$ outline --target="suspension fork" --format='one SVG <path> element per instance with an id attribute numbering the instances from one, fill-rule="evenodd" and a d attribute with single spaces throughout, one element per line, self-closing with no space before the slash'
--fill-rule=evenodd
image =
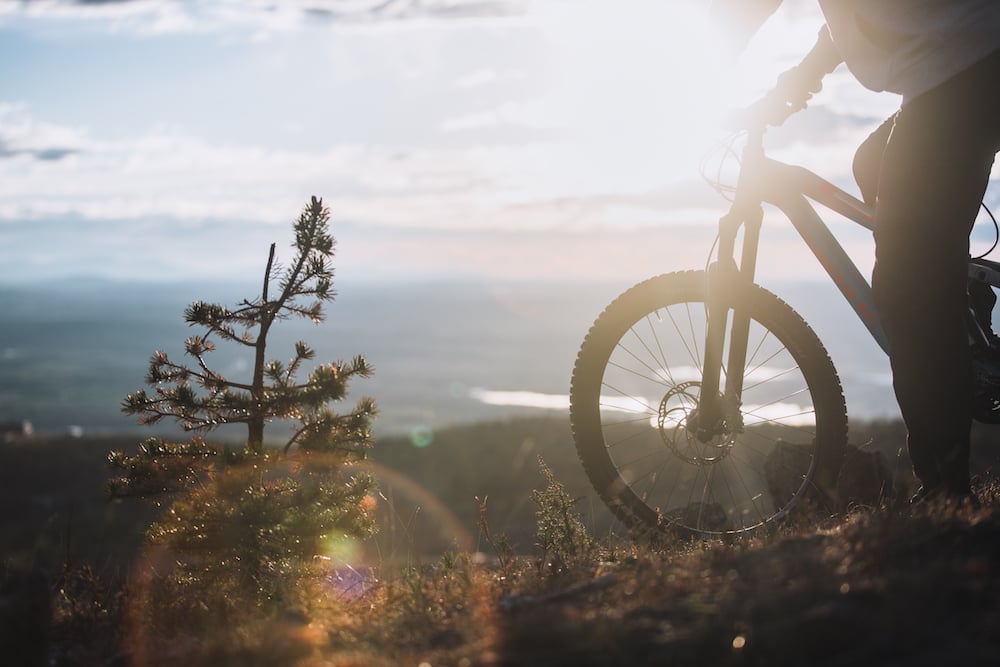
<path id="1" fill-rule="evenodd" d="M 738 295 L 747 293 L 741 286 L 752 284 L 754 280 L 763 212 L 760 204 L 749 207 L 736 207 L 720 220 L 720 236 L 717 260 L 709 267 L 706 303 L 708 308 L 708 317 L 699 407 L 693 420 L 698 438 L 706 442 L 721 433 L 741 430 L 743 426 L 739 418 L 749 334 L 750 316 L 748 305 L 739 299 Z M 737 236 L 742 227 L 743 233 L 740 264 L 736 264 Z M 727 327 L 729 331 L 728 357 L 723 367 Z M 719 386 L 725 368 L 725 387 Z M 729 316 L 730 309 L 732 313 L 731 324 Z"/>

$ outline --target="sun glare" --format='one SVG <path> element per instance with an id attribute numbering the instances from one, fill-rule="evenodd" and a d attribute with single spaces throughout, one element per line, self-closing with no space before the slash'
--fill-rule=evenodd
<path id="1" fill-rule="evenodd" d="M 590 137 L 593 142 L 638 143 L 658 143 L 670 137 L 673 150 L 679 149 L 678 140 L 701 134 L 711 127 L 711 116 L 718 112 L 725 95 L 722 51 L 707 20 L 706 10 L 687 2 L 661 2 L 646 0 L 634 3 L 627 9 L 615 3 L 593 2 L 549 5 L 545 15 L 553 48 L 555 71 L 552 83 L 555 92 L 571 109 L 563 109 L 568 121 L 594 129 L 605 125 L 609 133 Z"/>
<path id="2" fill-rule="evenodd" d="M 816 33 L 811 21 L 791 21 L 779 12 L 768 23 L 742 56 L 735 58 L 720 27 L 709 20 L 709 2 L 637 0 L 626 5 L 595 0 L 570 3 L 545 3 L 537 9 L 536 19 L 541 21 L 549 51 L 545 64 L 548 86 L 541 112 L 585 150 L 588 159 L 562 167 L 565 180 L 587 184 L 590 189 L 621 192 L 647 191 L 667 183 L 698 180 L 700 158 L 728 132 L 723 121 L 731 110 L 746 105 L 771 85 L 782 68 L 807 51 Z"/>

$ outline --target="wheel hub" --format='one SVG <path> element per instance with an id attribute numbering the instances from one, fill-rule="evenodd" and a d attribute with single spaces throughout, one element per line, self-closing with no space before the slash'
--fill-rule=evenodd
<path id="1" fill-rule="evenodd" d="M 700 392 L 700 382 L 690 381 L 676 384 L 662 397 L 657 414 L 657 426 L 661 439 L 676 457 L 689 464 L 703 466 L 715 464 L 728 456 L 733 447 L 735 440 L 733 431 L 727 426 L 728 420 L 724 419 L 706 435 L 704 425 L 698 424 L 698 411 Z"/>

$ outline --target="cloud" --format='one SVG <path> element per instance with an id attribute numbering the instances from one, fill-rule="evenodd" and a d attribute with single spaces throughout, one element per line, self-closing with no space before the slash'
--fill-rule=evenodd
<path id="1" fill-rule="evenodd" d="M 793 115 L 780 130 L 773 131 L 776 141 L 772 142 L 772 147 L 779 148 L 800 142 L 831 144 L 839 143 L 845 139 L 853 139 L 860 133 L 866 134 L 874 130 L 886 118 L 872 114 L 862 114 L 834 109 L 828 106 L 811 107 L 808 112 Z"/>
<path id="2" fill-rule="evenodd" d="M 497 146 L 441 146 L 424 149 L 341 144 L 315 151 L 271 150 L 255 146 L 214 143 L 161 128 L 132 140 L 106 140 L 85 131 L 39 121 L 8 105 L 0 122 L 22 152 L 0 160 L 0 260 L 5 276 L 98 272 L 112 276 L 221 276 L 251 272 L 260 262 L 260 250 L 282 233 L 310 194 L 322 195 L 333 211 L 335 232 L 343 251 L 338 266 L 344 276 L 414 278 L 462 276 L 524 280 L 635 280 L 660 272 L 704 265 L 724 203 L 690 174 L 685 180 L 665 181 L 658 170 L 617 161 L 617 174 L 587 159 L 588 147 L 556 142 Z M 760 265 L 785 277 L 807 275 L 814 263 L 796 236 L 783 233 L 765 247 Z M 59 160 L 41 161 L 31 152 L 66 145 L 75 151 Z M 871 247 L 869 234 L 856 242 L 862 251 Z"/>
<path id="3" fill-rule="evenodd" d="M 66 21 L 88 20 L 111 31 L 143 34 L 158 33 L 202 32 L 234 27 L 245 27 L 269 30 L 289 30 L 309 24 L 333 22 L 344 23 L 415 19 L 461 19 L 518 15 L 523 12 L 520 3 L 515 0 L 283 0 L 279 3 L 268 0 L 197 0 L 181 3 L 170 0 L 13 0 L 0 5 L 0 23 L 14 19 Z"/>
<path id="4" fill-rule="evenodd" d="M 338 216 L 371 230 L 458 230 L 579 233 L 605 230 L 711 228 L 726 203 L 698 178 L 697 164 L 678 164 L 678 156 L 668 152 L 637 153 L 635 144 L 592 145 L 585 140 L 536 137 L 534 141 L 515 143 L 446 143 L 421 147 L 377 144 L 345 143 L 296 150 L 212 141 L 167 128 L 154 128 L 135 138 L 112 140 L 93 136 L 88 130 L 38 120 L 17 105 L 0 105 L 0 221 L 48 220 L 63 215 L 89 220 L 154 219 L 185 221 L 236 220 L 268 226 L 283 224 L 310 194 L 324 196 Z M 850 153 L 865 135 L 865 117 L 815 110 L 822 118 L 818 126 L 790 127 L 791 138 L 777 136 L 775 158 L 818 166 L 816 172 L 850 188 Z"/>
<path id="5" fill-rule="evenodd" d="M 49 162 L 62 160 L 78 153 L 86 147 L 86 140 L 80 129 L 37 121 L 25 113 L 21 105 L 0 103 L 0 162 L 11 159 L 24 158 Z"/>
<path id="6" fill-rule="evenodd" d="M 625 227 L 642 227 L 674 217 L 671 212 L 711 208 L 714 197 L 706 190 L 664 182 L 663 171 L 629 159 L 630 148 L 607 161 L 624 165 L 610 172 L 586 143 L 537 138 L 532 142 L 488 144 L 476 143 L 443 144 L 423 147 L 351 143 L 297 150 L 208 141 L 177 130 L 156 127 L 135 138 L 112 140 L 93 136 L 87 129 L 60 125 L 35 118 L 21 106 L 0 104 L 0 220 L 39 220 L 66 215 L 90 220 L 160 218 L 185 221 L 242 220 L 265 224 L 281 222 L 311 194 L 325 195 L 340 216 L 372 227 L 451 230 L 472 227 L 483 230 Z"/>
<path id="7" fill-rule="evenodd" d="M 712 228 L 681 230 L 674 228 L 620 230 L 608 229 L 515 229 L 504 231 L 477 229 L 382 229 L 347 218 L 336 200 L 325 200 L 332 208 L 331 230 L 338 242 L 337 275 L 345 280 L 497 279 L 523 281 L 612 281 L 628 283 L 674 268 L 694 268 L 705 261 L 714 233 Z M 85 274 L 115 278 L 170 281 L 183 277 L 211 279 L 256 276 L 271 242 L 277 242 L 281 256 L 287 259 L 290 223 L 304 202 L 293 203 L 269 224 L 251 220 L 182 221 L 160 218 L 88 220 L 66 214 L 29 221 L 0 221 L 0 283 Z"/>
<path id="8" fill-rule="evenodd" d="M 0 102 L 0 140 L 12 150 L 43 150 L 55 147 L 78 149 L 86 145 L 85 133 L 81 128 L 44 122 L 31 116 L 23 104 Z"/>
<path id="9" fill-rule="evenodd" d="M 709 77 L 702 86 L 692 84 L 700 43 L 681 20 L 670 24 L 623 13 L 610 2 L 539 2 L 539 13 L 524 21 L 490 22 L 431 20 L 519 11 L 515 3 L 347 0 L 274 2 L 270 0 L 72 2 L 68 0 L 38 0 L 11 4 L 0 1 L 0 26 L 14 14 L 25 20 L 68 18 L 62 28 L 75 31 L 85 15 L 101 30 L 208 30 L 224 25 L 290 31 L 273 43 L 179 36 L 196 70 L 151 69 L 149 88 L 137 93 L 131 80 L 106 79 L 115 89 L 127 92 L 114 117 L 131 121 L 117 126 L 102 119 L 107 107 L 74 106 L 72 98 L 34 102 L 72 123 L 34 115 L 27 105 L 0 103 L 0 237 L 18 231 L 17 242 L 33 244 L 39 266 L 58 266 L 90 243 L 102 265 L 140 268 L 156 262 L 98 239 L 115 237 L 180 253 L 178 230 L 188 230 L 209 247 L 223 242 L 222 229 L 265 243 L 312 194 L 323 196 L 344 228 L 359 266 L 407 275 L 454 271 L 475 275 L 609 277 L 631 269 L 647 273 L 701 264 L 724 202 L 697 178 L 700 158 L 721 134 L 706 113 L 731 98 L 712 93 L 723 84 Z M 768 136 L 776 158 L 802 164 L 839 183 L 849 183 L 850 153 L 881 114 L 853 114 L 846 73 L 837 72 L 813 108 Z M 76 237 L 47 265 L 44 232 L 69 219 L 64 238 Z M 339 40 L 302 27 L 311 21 L 351 26 Z M 153 56 L 170 40 L 132 40 L 129 33 L 121 41 L 131 49 L 154 43 Z M 675 5 L 648 0 L 642 5 L 670 17 Z M 57 97 L 63 94 L 58 79 L 40 82 Z M 276 130 L 286 120 L 303 128 L 296 134 Z M 274 102 L 286 97 L 303 107 L 290 109 Z M 84 40 L 114 41 L 93 30 Z M 18 247 L 9 262 L 28 256 L 26 247 Z M 30 87 L 13 93 L 34 101 Z M 227 58 L 242 67 L 226 70 Z"/>
<path id="10" fill-rule="evenodd" d="M 63 148 L 55 147 L 40 149 L 19 149 L 11 148 L 0 138 L 0 160 L 25 155 L 33 157 L 35 159 L 45 161 L 55 161 L 60 160 L 70 155 L 76 154 L 77 150 L 72 148 Z"/>
<path id="11" fill-rule="evenodd" d="M 508 101 L 490 109 L 445 119 L 440 125 L 440 131 L 447 133 L 500 128 L 505 126 L 537 130 L 553 129 L 554 123 L 536 108 L 519 102 Z"/>
<path id="12" fill-rule="evenodd" d="M 491 85 L 504 78 L 510 76 L 520 78 L 525 75 L 522 73 L 502 73 L 491 67 L 477 69 L 462 76 L 455 80 L 454 84 L 456 88 L 472 88 Z"/>

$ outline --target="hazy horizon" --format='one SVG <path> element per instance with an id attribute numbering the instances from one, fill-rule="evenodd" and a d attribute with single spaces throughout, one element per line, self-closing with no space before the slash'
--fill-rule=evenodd
<path id="1" fill-rule="evenodd" d="M 290 321 L 274 329 L 267 356 L 281 360 L 291 354 L 293 340 L 305 340 L 317 349 L 317 364 L 363 354 L 376 369 L 373 378 L 352 383 L 344 408 L 364 395 L 375 397 L 381 412 L 374 425 L 380 435 L 412 434 L 422 438 L 445 426 L 514 416 L 565 412 L 573 363 L 582 338 L 604 306 L 628 284 L 557 285 L 481 283 L 357 284 L 335 282 L 338 295 L 322 324 Z M 72 281 L 48 286 L 0 287 L 0 310 L 5 313 L 0 333 L 0 422 L 29 418 L 40 433 L 57 434 L 77 426 L 85 433 L 180 434 L 169 422 L 152 431 L 118 411 L 124 395 L 142 388 L 149 357 L 157 349 L 182 359 L 182 341 L 194 331 L 183 322 L 183 309 L 191 300 L 206 299 L 232 304 L 254 292 L 234 291 L 242 286 L 189 283 L 169 286 L 105 283 L 106 291 Z M 840 372 L 852 417 L 866 419 L 896 416 L 886 359 L 829 284 L 795 283 L 778 290 L 809 321 L 827 346 Z M 210 358 L 211 366 L 229 377 L 247 372 L 249 360 L 224 344 Z M 278 440 L 287 429 L 274 424 L 270 434 Z"/>

